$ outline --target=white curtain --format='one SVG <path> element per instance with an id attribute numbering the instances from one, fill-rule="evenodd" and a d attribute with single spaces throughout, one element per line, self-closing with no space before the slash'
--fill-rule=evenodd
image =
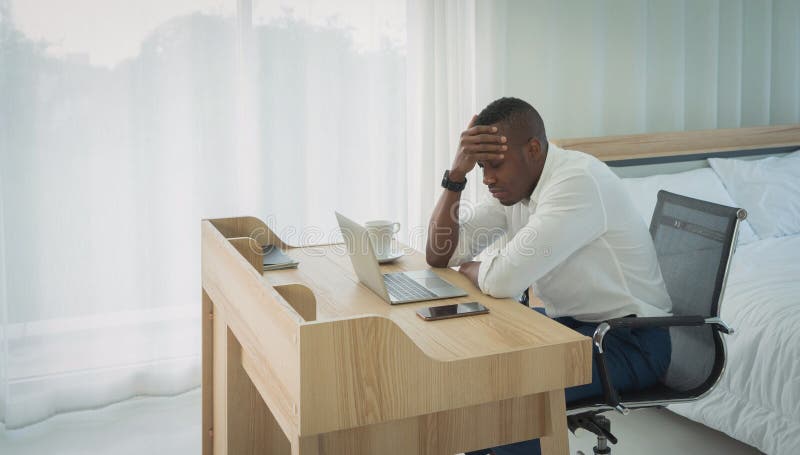
<path id="1" fill-rule="evenodd" d="M 438 1 L 408 0 L 407 87 L 407 140 L 406 153 L 410 178 L 407 182 L 408 200 L 406 223 L 413 228 L 406 240 L 418 250 L 424 250 L 427 225 L 432 210 L 441 193 L 440 182 L 445 170 L 449 168 L 459 145 L 460 133 L 466 129 L 471 117 L 496 98 L 509 95 L 504 92 L 506 71 L 504 54 L 497 51 L 505 49 L 507 18 L 507 7 L 505 1 L 447 0 Z M 490 196 L 482 182 L 482 174 L 476 169 L 467 176 L 468 184 L 462 195 L 462 212 L 468 210 L 471 205 Z"/>
<path id="2" fill-rule="evenodd" d="M 198 225 L 201 216 L 255 209 L 245 195 L 258 190 L 236 179 L 240 163 L 232 139 L 235 108 L 232 98 L 236 53 L 235 5 L 206 5 L 111 2 L 85 2 L 80 7 L 57 1 L 2 2 L 0 75 L 2 219 L 3 306 L 4 368 L 2 418 L 8 428 L 16 428 L 64 411 L 96 407 L 136 395 L 174 394 L 196 386 L 199 377 L 197 300 L 199 296 Z"/>
<path id="3" fill-rule="evenodd" d="M 169 395 L 199 386 L 200 219 L 253 214 L 268 221 L 291 242 L 325 242 L 333 235 L 335 208 L 357 219 L 406 217 L 408 181 L 417 181 L 406 155 L 406 5 L 403 0 L 350 2 L 217 0 L 84 1 L 79 5 L 52 0 L 0 0 L 0 331 L 0 421 L 14 429 L 65 411 L 96 407 L 137 395 Z"/>
<path id="4" fill-rule="evenodd" d="M 178 393 L 199 385 L 199 219 L 252 214 L 263 218 L 292 244 L 335 240 L 333 209 L 358 219 L 389 218 L 403 223 L 402 239 L 422 248 L 427 220 L 439 192 L 438 183 L 456 151 L 458 136 L 473 114 L 499 95 L 526 98 L 542 112 L 551 138 L 798 122 L 800 111 L 799 9 L 797 1 L 549 0 L 528 1 L 422 0 L 299 1 L 237 0 L 86 0 L 79 5 L 53 0 L 0 0 L 0 421 L 15 429 L 59 412 L 95 407 L 136 395 Z M 484 196 L 479 173 L 473 172 L 465 197 L 472 202 Z"/>

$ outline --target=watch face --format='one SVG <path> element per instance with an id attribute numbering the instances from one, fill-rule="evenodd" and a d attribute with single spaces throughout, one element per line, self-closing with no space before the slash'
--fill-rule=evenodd
<path id="1" fill-rule="evenodd" d="M 465 188 L 466 184 L 466 178 L 464 182 L 453 182 L 449 180 L 449 170 L 446 170 L 443 177 L 442 182 L 442 187 L 452 191 L 461 191 Z"/>

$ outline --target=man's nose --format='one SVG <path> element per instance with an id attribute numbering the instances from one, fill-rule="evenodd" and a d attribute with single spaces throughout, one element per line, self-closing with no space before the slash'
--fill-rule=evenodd
<path id="1" fill-rule="evenodd" d="M 489 185 L 496 183 L 496 179 L 493 173 L 494 172 L 488 171 L 486 167 L 484 167 L 483 172 L 483 183 L 488 186 Z"/>

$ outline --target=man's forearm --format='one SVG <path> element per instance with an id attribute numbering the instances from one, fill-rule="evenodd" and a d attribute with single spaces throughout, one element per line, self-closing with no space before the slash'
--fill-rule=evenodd
<path id="1" fill-rule="evenodd" d="M 459 230 L 458 215 L 461 193 L 448 190 L 444 190 L 437 203 L 430 220 L 426 250 L 426 259 L 429 265 L 436 267 L 446 267 L 457 246 L 459 238 Z"/>
<path id="2" fill-rule="evenodd" d="M 485 125 L 475 125 L 478 116 L 474 115 L 467 128 L 461 135 L 459 146 L 447 179 L 453 182 L 464 182 L 467 174 L 474 168 L 479 160 L 503 160 L 503 153 L 508 149 L 506 137 L 499 135 L 497 126 Z M 426 247 L 426 258 L 429 265 L 436 267 L 446 267 L 457 247 L 459 238 L 459 213 L 460 192 L 444 190 L 438 201 L 430 220 L 429 225 L 428 239 Z"/>

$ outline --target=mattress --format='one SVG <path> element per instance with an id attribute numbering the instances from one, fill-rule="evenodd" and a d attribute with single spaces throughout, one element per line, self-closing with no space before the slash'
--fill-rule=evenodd
<path id="1" fill-rule="evenodd" d="M 800 454 L 800 234 L 786 237 L 764 239 L 739 247 L 735 254 L 721 310 L 721 317 L 736 330 L 735 334 L 726 337 L 728 356 L 726 369 L 717 387 L 701 400 L 668 407 L 674 412 L 723 432 L 768 454 Z"/>

